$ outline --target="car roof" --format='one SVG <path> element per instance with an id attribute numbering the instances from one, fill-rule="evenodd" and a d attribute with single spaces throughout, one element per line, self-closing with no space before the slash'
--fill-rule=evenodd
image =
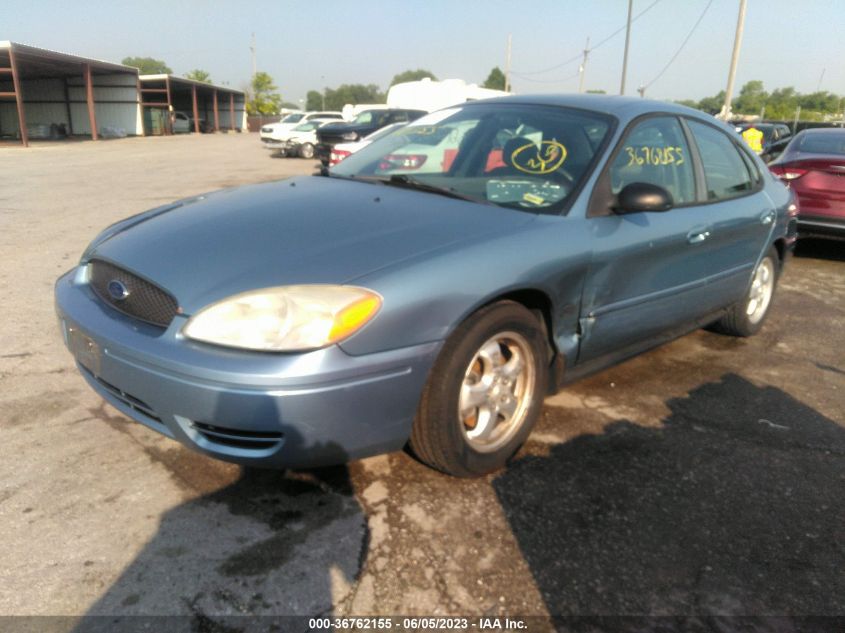
<path id="1" fill-rule="evenodd" d="M 492 103 L 558 106 L 590 110 L 614 116 L 623 121 L 629 120 L 644 114 L 656 112 L 679 114 L 690 116 L 712 122 L 719 122 L 713 117 L 698 110 L 670 102 L 622 96 L 589 94 L 536 94 L 532 95 L 516 95 L 472 101 L 460 105 L 487 104 Z"/>
<path id="2" fill-rule="evenodd" d="M 807 134 L 836 134 L 840 135 L 845 134 L 845 129 L 841 128 L 826 127 L 822 127 L 818 128 L 806 128 L 800 133 Z"/>

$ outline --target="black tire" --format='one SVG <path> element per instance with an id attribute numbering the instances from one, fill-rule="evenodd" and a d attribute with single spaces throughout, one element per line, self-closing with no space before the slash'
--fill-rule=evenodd
<path id="1" fill-rule="evenodd" d="M 299 153 L 299 157 L 306 159 L 311 159 L 314 157 L 315 151 L 314 145 L 310 143 L 305 143 L 300 146 Z"/>
<path id="2" fill-rule="evenodd" d="M 540 413 L 548 384 L 548 346 L 542 326 L 530 311 L 518 303 L 503 301 L 484 307 L 463 322 L 446 341 L 431 371 L 422 395 L 410 438 L 410 448 L 419 459 L 437 470 L 457 477 L 476 477 L 495 470 L 503 466 L 525 441 Z M 467 402 L 460 398 L 473 391 L 474 367 L 478 367 L 477 387 L 486 394 L 485 404 L 468 417 L 463 417 L 458 408 Z M 481 353 L 492 349 L 500 351 L 501 365 L 486 362 L 490 355 Z M 490 438 L 469 438 L 471 434 L 486 429 L 488 424 L 495 430 Z M 516 378 L 513 372 L 505 376 L 506 366 L 518 367 L 520 358 L 524 367 Z M 511 417 L 499 411 L 499 406 L 515 408 Z M 482 419 L 495 421 L 481 424 Z M 493 387 L 485 386 L 492 380 Z"/>
<path id="3" fill-rule="evenodd" d="M 755 268 L 749 288 L 742 299 L 730 307 L 725 315 L 713 325 L 712 329 L 723 334 L 740 337 L 747 337 L 756 334 L 762 327 L 771 307 L 780 271 L 781 263 L 777 250 L 772 246 Z M 756 283 L 758 278 L 766 269 L 771 277 L 771 288 L 764 305 L 756 311 L 749 314 L 757 289 Z M 755 300 L 760 301 L 759 296 Z"/>

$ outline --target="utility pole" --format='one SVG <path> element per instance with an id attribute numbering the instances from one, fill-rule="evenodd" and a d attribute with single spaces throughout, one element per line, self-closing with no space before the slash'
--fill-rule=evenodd
<path id="1" fill-rule="evenodd" d="M 632 6 L 633 0 L 628 0 L 628 6 L 627 21 L 625 42 L 624 49 L 623 63 L 620 90 L 620 95 L 625 95 L 625 89 L 628 58 L 632 16 Z M 641 92 L 641 97 L 643 96 L 643 92 Z"/>
<path id="2" fill-rule="evenodd" d="M 511 85 L 510 80 L 511 59 L 512 43 L 512 34 L 509 33 L 507 43 L 506 63 L 505 80 L 505 86 L 504 88 L 506 92 L 510 92 Z"/>
<path id="3" fill-rule="evenodd" d="M 730 117 L 732 97 L 742 38 L 746 11 L 747 0 L 740 0 L 740 4 L 737 25 L 729 75 L 722 112 L 723 119 L 727 121 Z"/>
<path id="4" fill-rule="evenodd" d="M 826 68 L 823 68 L 820 75 L 819 82 L 818 80 L 817 88 L 816 92 L 819 92 L 821 88 L 822 82 L 825 74 Z"/>
<path id="5" fill-rule="evenodd" d="M 589 46 L 589 36 L 586 41 L 585 48 L 583 52 L 583 59 L 581 64 L 579 68 L 579 93 L 584 93 L 584 82 L 585 68 L 588 56 L 590 51 Z"/>
<path id="6" fill-rule="evenodd" d="M 253 31 L 251 38 L 251 43 L 250 47 L 252 64 L 252 75 L 254 78 L 257 73 L 256 58 L 255 35 Z"/>
<path id="7" fill-rule="evenodd" d="M 646 87 L 643 83 L 636 89 L 639 94 L 641 98 L 644 98 Z"/>

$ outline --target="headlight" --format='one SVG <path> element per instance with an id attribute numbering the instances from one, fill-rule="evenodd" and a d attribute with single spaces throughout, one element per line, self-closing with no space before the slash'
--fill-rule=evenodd
<path id="1" fill-rule="evenodd" d="M 343 134 L 341 138 L 346 141 L 354 141 L 358 139 L 358 134 L 355 132 L 350 131 Z"/>
<path id="2" fill-rule="evenodd" d="M 302 285 L 266 288 L 242 293 L 213 304 L 203 309 L 191 318 L 183 328 L 183 334 L 188 338 L 225 346 L 262 351 L 300 351 L 320 348 L 343 340 L 361 328 L 375 316 L 382 304 L 382 297 L 371 291 L 354 286 Z"/>

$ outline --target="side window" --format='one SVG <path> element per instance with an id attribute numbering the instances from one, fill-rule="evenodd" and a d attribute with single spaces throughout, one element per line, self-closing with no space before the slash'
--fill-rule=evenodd
<path id="1" fill-rule="evenodd" d="M 626 185 L 637 182 L 654 184 L 664 188 L 671 194 L 676 205 L 695 202 L 695 180 L 692 163 L 689 157 L 689 150 L 681 126 L 677 119 L 668 116 L 649 118 L 636 125 L 628 134 L 622 144 L 622 148 L 614 160 L 610 168 L 612 194 L 618 194 Z"/>
<path id="2" fill-rule="evenodd" d="M 740 155 L 740 151 L 726 134 L 711 126 L 688 119 L 688 124 L 698 146 L 706 181 L 707 197 L 710 201 L 724 200 L 743 195 L 753 190 L 755 185 L 746 163 Z"/>

